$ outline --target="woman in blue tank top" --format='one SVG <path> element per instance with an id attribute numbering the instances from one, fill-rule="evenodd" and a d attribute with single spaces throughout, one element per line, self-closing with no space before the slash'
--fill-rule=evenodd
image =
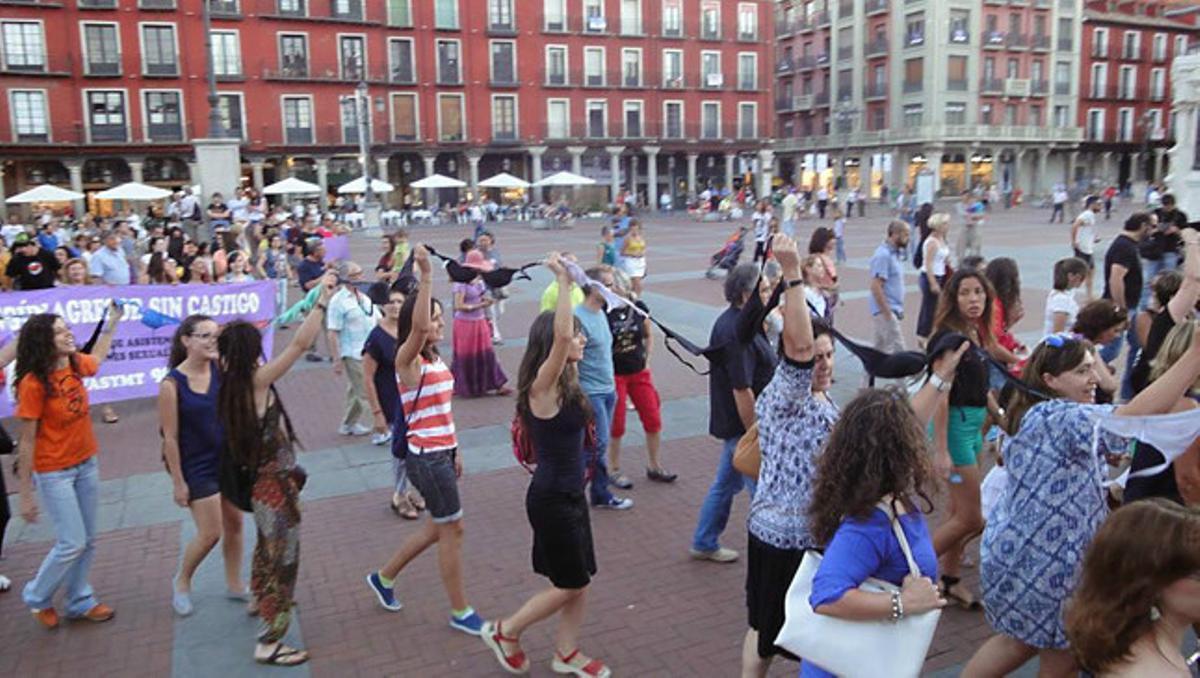
<path id="1" fill-rule="evenodd" d="M 241 600 L 249 600 L 240 572 L 242 549 L 242 519 L 240 511 L 220 495 L 218 485 L 218 462 L 224 435 L 217 412 L 217 397 L 219 382 L 217 340 L 220 329 L 215 320 L 203 315 L 191 315 L 183 321 L 173 337 L 169 362 L 172 371 L 161 381 L 158 401 L 164 460 L 174 485 L 174 500 L 179 506 L 190 508 L 196 527 L 196 535 L 187 545 L 174 584 L 173 609 L 181 616 L 190 615 L 193 609 L 190 595 L 192 578 L 200 564 L 220 539 L 224 558 L 228 597 Z"/>

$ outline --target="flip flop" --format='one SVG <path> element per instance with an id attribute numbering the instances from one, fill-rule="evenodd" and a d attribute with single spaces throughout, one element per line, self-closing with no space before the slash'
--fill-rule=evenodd
<path id="1" fill-rule="evenodd" d="M 422 511 L 426 510 L 426 504 L 424 500 L 421 496 L 417 495 L 409 494 L 408 497 L 410 502 L 417 511 Z"/>
<path id="2" fill-rule="evenodd" d="M 265 658 L 260 658 L 255 655 L 255 661 L 260 664 L 285 667 L 296 666 L 307 662 L 310 658 L 307 651 L 294 648 L 284 645 L 282 642 L 277 644 L 275 648 L 269 656 Z M 297 657 L 299 659 L 290 659 Z"/>
<path id="3" fill-rule="evenodd" d="M 397 503 L 393 501 L 391 504 L 391 509 L 396 516 L 409 520 L 417 520 L 419 517 L 419 512 L 410 501 Z"/>

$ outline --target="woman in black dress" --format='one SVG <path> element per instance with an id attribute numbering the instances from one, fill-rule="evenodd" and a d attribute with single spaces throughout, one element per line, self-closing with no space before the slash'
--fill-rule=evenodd
<path id="1" fill-rule="evenodd" d="M 519 644 L 520 635 L 531 625 L 561 611 L 561 620 L 555 638 L 556 652 L 550 666 L 555 673 L 585 677 L 604 678 L 612 674 L 608 667 L 578 651 L 578 636 L 583 619 L 587 586 L 596 571 L 587 501 L 584 492 L 584 439 L 592 414 L 587 398 L 580 387 L 576 364 L 582 359 L 585 340 L 571 309 L 570 295 L 560 295 L 554 311 L 542 313 L 533 323 L 519 373 L 517 415 L 528 433 L 537 463 L 526 497 L 526 512 L 533 530 L 533 570 L 550 579 L 551 586 L 530 598 L 516 613 L 502 620 L 485 623 L 481 636 L 506 671 L 517 674 L 529 672 L 529 661 Z M 546 265 L 555 275 L 561 290 L 573 284 L 557 253 L 550 254 Z"/>

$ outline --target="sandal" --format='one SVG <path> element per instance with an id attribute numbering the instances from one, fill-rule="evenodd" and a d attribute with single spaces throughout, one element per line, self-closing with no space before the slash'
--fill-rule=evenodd
<path id="1" fill-rule="evenodd" d="M 526 674 L 530 669 L 528 658 L 519 645 L 519 639 L 510 637 L 504 636 L 501 630 L 501 621 L 495 622 L 485 622 L 481 630 L 480 636 L 487 647 L 491 649 L 502 668 L 509 673 L 516 674 Z M 507 643 L 516 648 L 513 652 L 507 653 L 501 643 Z"/>
<path id="2" fill-rule="evenodd" d="M 424 499 L 417 493 L 411 492 L 407 494 L 409 501 L 416 510 L 420 512 L 426 510 L 426 504 Z"/>
<path id="3" fill-rule="evenodd" d="M 578 648 L 577 648 L 565 656 L 560 655 L 557 650 L 551 664 L 552 671 L 558 674 L 574 675 L 583 678 L 610 678 L 611 670 L 600 660 L 580 655 Z"/>
<path id="4" fill-rule="evenodd" d="M 955 604 L 967 611 L 978 611 L 983 609 L 983 604 L 968 591 L 959 588 L 960 579 L 956 577 L 943 576 L 940 588 L 940 593 L 947 601 Z"/>
<path id="5" fill-rule="evenodd" d="M 675 481 L 677 477 L 677 474 L 669 473 L 666 470 L 646 468 L 646 475 L 649 480 L 662 483 L 671 483 Z"/>
<path id="6" fill-rule="evenodd" d="M 415 520 L 419 518 L 419 512 L 407 498 L 405 498 L 398 502 L 393 499 L 391 503 L 391 509 L 396 516 L 409 520 Z"/>
<path id="7" fill-rule="evenodd" d="M 300 665 L 308 661 L 310 657 L 307 651 L 294 648 L 285 645 L 279 641 L 268 657 L 263 658 L 255 654 L 255 661 L 260 664 L 287 667 Z"/>
<path id="8" fill-rule="evenodd" d="M 119 417 L 114 411 L 108 410 L 104 412 L 102 419 L 104 423 L 109 424 L 114 424 L 119 422 Z"/>

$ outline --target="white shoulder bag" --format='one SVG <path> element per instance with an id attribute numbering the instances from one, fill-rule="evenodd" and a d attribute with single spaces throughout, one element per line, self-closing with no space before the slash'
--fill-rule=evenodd
<path id="1" fill-rule="evenodd" d="M 809 602 L 814 578 L 822 560 L 821 554 L 811 550 L 806 552 L 789 588 L 785 600 L 785 621 L 774 643 L 810 663 L 844 678 L 876 678 L 880 676 L 919 677 L 942 611 L 934 610 L 916 615 L 907 615 L 899 620 L 853 621 L 816 613 Z M 886 504 L 880 503 L 879 507 L 887 514 L 912 574 L 921 576 L 900 523 Z M 900 588 L 886 582 L 869 577 L 858 590 L 875 593 L 890 593 Z"/>

